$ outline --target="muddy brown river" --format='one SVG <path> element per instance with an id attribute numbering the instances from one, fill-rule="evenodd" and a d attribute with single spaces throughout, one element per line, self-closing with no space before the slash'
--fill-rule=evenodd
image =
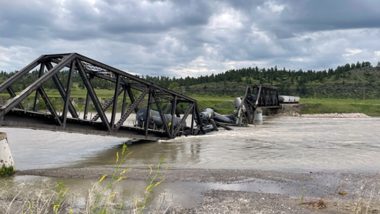
<path id="1" fill-rule="evenodd" d="M 158 163 L 161 157 L 163 157 L 167 167 L 174 168 L 230 169 L 250 169 L 292 171 L 368 171 L 376 172 L 380 170 L 380 118 L 315 118 L 293 117 L 279 117 L 277 118 L 266 118 L 265 125 L 235 128 L 231 131 L 222 130 L 201 136 L 180 137 L 173 140 L 149 143 L 131 141 L 124 139 L 110 137 L 86 135 L 24 129 L 1 128 L 1 131 L 7 132 L 17 168 L 21 170 L 75 165 L 76 166 L 108 165 L 114 163 L 114 154 L 120 149 L 120 145 L 124 142 L 133 143 L 127 147 L 131 153 L 126 164 L 131 167 L 139 167 Z"/>
<path id="2" fill-rule="evenodd" d="M 129 154 L 125 166 L 132 169 L 130 173 L 130 180 L 120 185 L 127 195 L 142 194 L 138 191 L 144 188 L 147 168 L 158 163 L 163 158 L 166 178 L 155 194 L 158 199 L 164 194 L 167 206 L 180 207 L 178 212 L 224 212 L 223 205 L 231 203 L 230 208 L 225 208 L 232 212 L 244 212 L 242 203 L 249 203 L 248 209 L 258 210 L 264 213 L 281 210 L 286 213 L 297 213 L 314 212 L 313 208 L 301 206 L 299 200 L 304 198 L 329 200 L 328 211 L 340 210 L 349 213 L 358 207 L 358 203 L 367 197 L 370 203 L 362 205 L 376 213 L 380 208 L 380 133 L 380 118 L 332 118 L 298 117 L 266 117 L 263 125 L 235 128 L 231 131 L 222 130 L 201 136 L 182 137 L 167 141 L 153 142 L 135 142 L 131 140 L 111 137 L 85 135 L 23 129 L 1 128 L 1 131 L 6 132 L 19 174 L 13 180 L 16 184 L 34 182 L 46 179 L 50 181 L 63 180 L 70 188 L 83 195 L 101 174 L 112 172 L 115 161 L 115 153 L 121 150 L 121 145 L 127 141 Z M 343 199 L 338 193 L 341 189 L 350 193 Z M 162 203 L 157 200 L 153 203 Z"/>

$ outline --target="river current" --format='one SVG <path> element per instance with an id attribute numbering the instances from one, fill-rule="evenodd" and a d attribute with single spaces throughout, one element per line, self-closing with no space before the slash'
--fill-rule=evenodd
<path id="1" fill-rule="evenodd" d="M 99 165 L 112 165 L 115 161 L 115 153 L 119 151 L 122 143 L 128 142 L 128 149 L 130 153 L 126 164 L 131 167 L 144 167 L 158 163 L 162 157 L 166 167 L 173 168 L 233 169 L 249 169 L 287 171 L 358 171 L 375 172 L 380 170 L 380 118 L 319 118 L 297 117 L 275 117 L 266 119 L 263 125 L 244 127 L 237 127 L 230 131 L 222 130 L 201 136 L 180 137 L 172 140 L 144 143 L 118 138 L 25 129 L 7 128 L 0 129 L 7 133 L 9 142 L 16 164 L 16 168 L 20 170 L 66 166 L 76 166 L 81 167 Z"/>

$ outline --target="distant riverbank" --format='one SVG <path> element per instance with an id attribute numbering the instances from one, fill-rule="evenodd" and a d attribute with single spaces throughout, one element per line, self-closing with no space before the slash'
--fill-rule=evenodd
<path id="1" fill-rule="evenodd" d="M 325 98 L 301 98 L 301 114 L 309 114 L 332 113 L 362 113 L 371 116 L 380 116 L 380 99 L 347 99 Z"/>
<path id="2" fill-rule="evenodd" d="M 300 112 L 302 114 L 314 114 L 337 113 L 361 113 L 365 114 L 369 116 L 380 116 L 380 99 L 351 99 L 323 98 L 305 98 L 301 97 L 300 104 L 301 105 Z M 235 97 L 229 96 L 221 96 L 199 95 L 193 95 L 194 98 L 198 100 L 199 105 L 202 107 L 210 107 L 223 114 L 227 114 L 232 113 L 233 109 L 233 101 Z"/>
<path id="3" fill-rule="evenodd" d="M 300 104 L 301 104 L 300 113 L 303 114 L 313 114 L 336 113 L 362 113 L 371 116 L 380 116 L 380 99 L 372 99 L 332 98 L 309 98 L 301 97 Z M 186 94 L 189 96 L 197 100 L 201 110 L 205 108 L 214 108 L 218 113 L 225 114 L 232 114 L 234 109 L 233 102 L 236 96 L 221 95 L 214 95 Z M 74 101 L 74 105 L 78 111 L 83 111 L 84 108 L 85 91 L 75 87 L 72 92 L 72 97 Z M 56 109 L 63 109 L 63 102 L 57 91 L 53 90 L 46 90 L 53 104 Z M 113 97 L 113 90 L 103 89 L 96 89 L 96 92 L 100 98 L 101 102 L 105 102 Z M 1 102 L 5 102 L 9 95 L 2 93 L 0 97 Z M 23 105 L 31 107 L 33 99 L 31 98 Z M 40 104 L 40 110 L 44 107 L 42 101 Z M 90 111 L 94 111 L 93 107 L 90 105 Z M 122 100 L 121 96 L 119 98 L 119 104 Z M 110 107 L 107 111 L 111 111 Z"/>

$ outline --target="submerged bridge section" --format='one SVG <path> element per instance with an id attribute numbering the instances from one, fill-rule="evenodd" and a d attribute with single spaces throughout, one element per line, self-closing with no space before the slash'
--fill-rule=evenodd
<path id="1" fill-rule="evenodd" d="M 0 86 L 0 94 L 9 93 L 9 99 L 2 103 L 0 109 L 0 122 L 2 126 L 62 131 L 90 134 L 107 135 L 140 139 L 152 140 L 173 138 L 180 135 L 197 134 L 204 132 L 196 100 L 171 90 L 166 89 L 138 77 L 76 53 L 43 55 L 38 58 L 6 80 Z M 113 90 L 113 95 L 102 95 L 102 88 L 94 88 L 94 85 Z M 136 114 L 144 117 L 143 121 L 136 121 Z"/>
<path id="2" fill-rule="evenodd" d="M 277 89 L 273 87 L 269 86 L 263 86 L 259 85 L 257 86 L 248 86 L 246 89 L 245 94 L 242 101 L 243 103 L 243 115 L 241 115 L 241 121 L 249 124 L 253 124 L 254 120 L 255 112 L 259 109 L 280 109 L 280 98 Z"/>

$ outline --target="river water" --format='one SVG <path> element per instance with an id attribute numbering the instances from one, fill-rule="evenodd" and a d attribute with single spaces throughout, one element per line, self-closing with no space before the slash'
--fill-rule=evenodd
<path id="1" fill-rule="evenodd" d="M 88 166 L 111 165 L 115 162 L 115 153 L 119 151 L 122 143 L 127 142 L 130 154 L 126 164 L 131 167 L 144 167 L 158 163 L 162 157 L 167 167 L 172 168 L 236 169 L 249 169 L 287 171 L 332 171 L 375 172 L 380 170 L 380 118 L 318 118 L 296 117 L 275 117 L 266 119 L 264 125 L 245 127 L 238 127 L 230 131 L 222 130 L 201 136 L 182 137 L 167 141 L 144 143 L 138 142 L 132 143 L 126 139 L 119 138 L 23 129 L 7 128 L 1 128 L 1 131 L 6 132 L 16 164 L 16 168 L 20 170 L 66 166 L 74 166 L 83 167 Z"/>

